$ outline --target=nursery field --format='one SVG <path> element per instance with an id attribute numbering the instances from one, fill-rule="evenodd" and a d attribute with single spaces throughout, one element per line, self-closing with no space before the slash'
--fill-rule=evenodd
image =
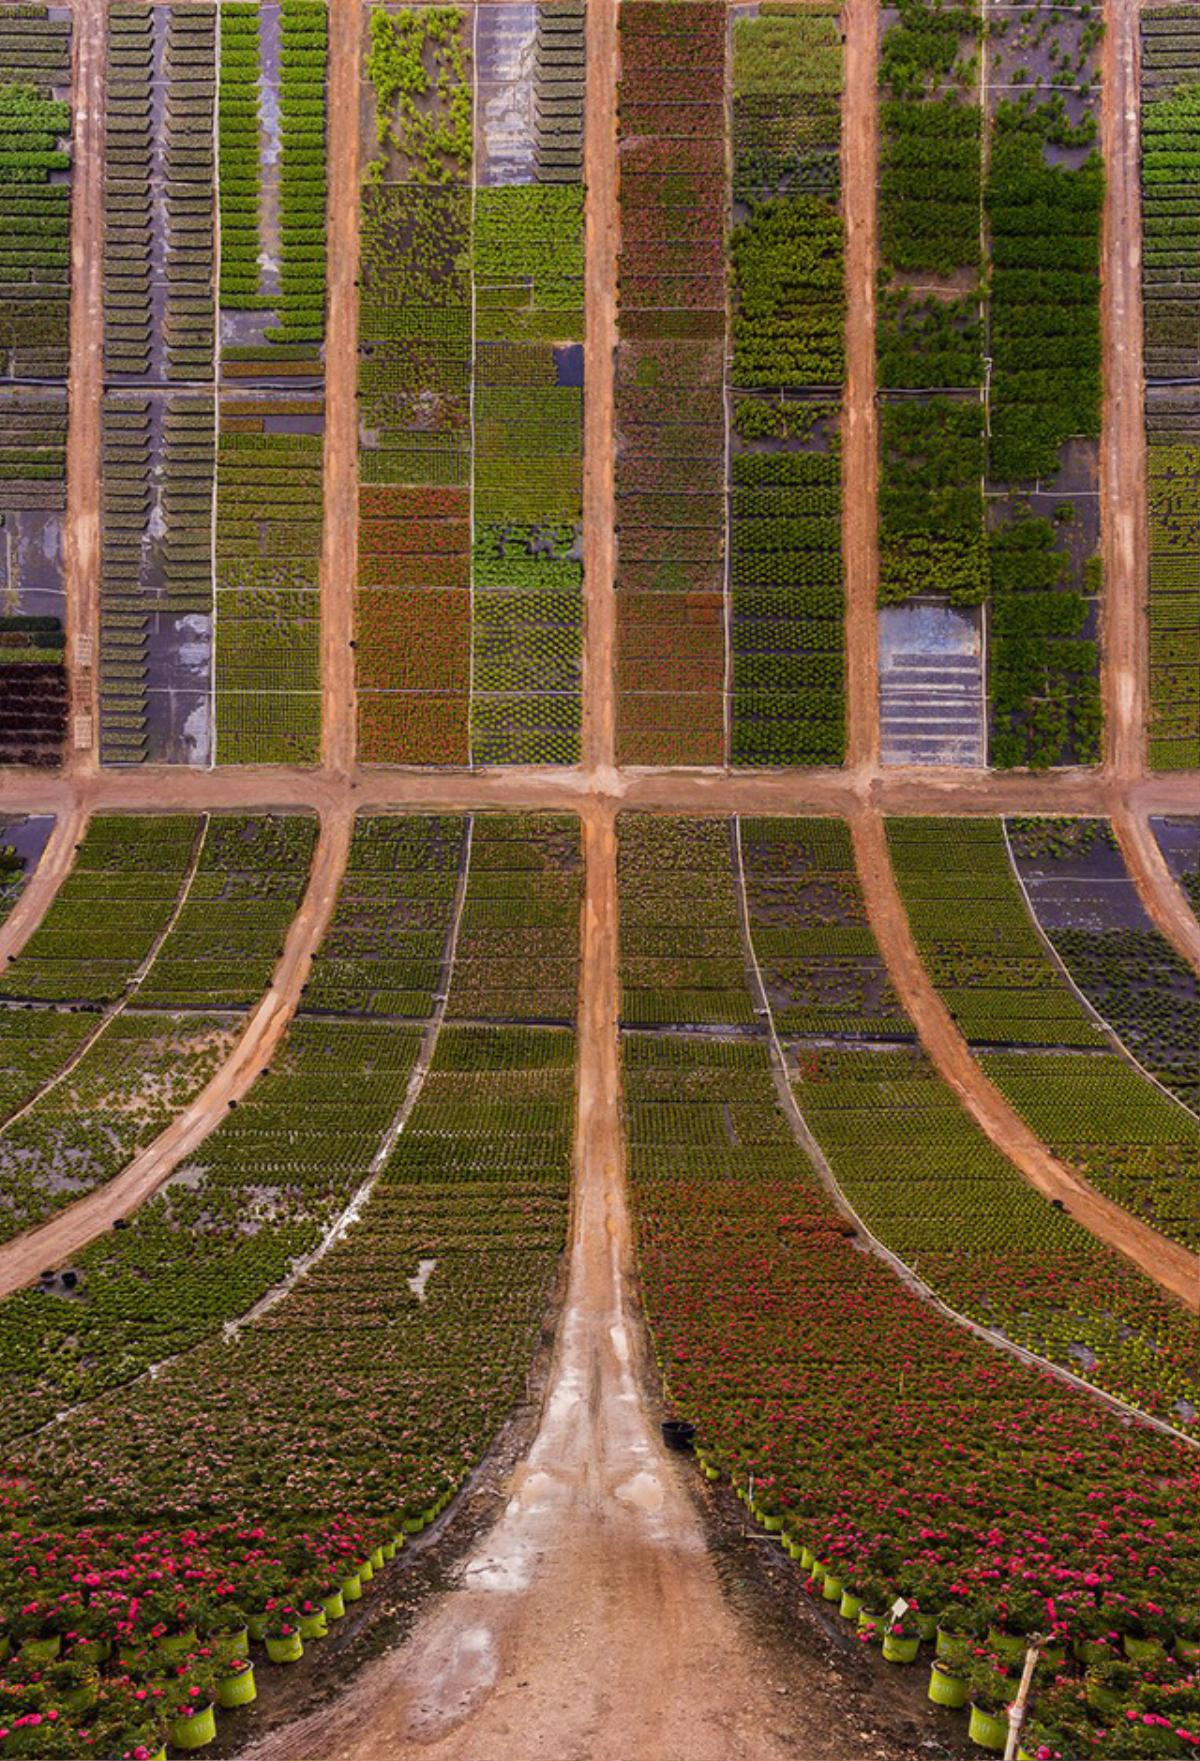
<path id="1" fill-rule="evenodd" d="M 3 133 L 0 197 L 7 223 L 0 263 L 0 598 L 0 763 L 51 767 L 62 761 L 67 719 L 67 680 L 63 662 L 65 597 L 63 556 L 67 411 L 69 238 L 71 178 L 71 23 L 68 8 L 6 4 L 0 10 L 0 51 L 5 71 L 0 87 L 0 127 Z"/>
<path id="2" fill-rule="evenodd" d="M 1200 309 L 1196 273 L 1198 238 L 1188 192 L 1200 151 L 1197 117 L 1200 100 L 1200 8 L 1182 5 L 1144 11 L 1141 20 L 1142 82 L 1141 169 L 1142 186 L 1144 354 L 1148 454 L 1150 686 L 1149 760 L 1153 769 L 1182 769 L 1200 762 L 1200 621 L 1197 610 L 1197 564 L 1193 513 L 1198 494 L 1200 405 L 1194 387 L 1200 375 Z"/>
<path id="3" fill-rule="evenodd" d="M 1 1426 L 23 1460 L 21 1488 L 0 1552 L 10 1593 L 39 1559 L 38 1595 L 23 1593 L 5 1691 L 12 1708 L 56 1710 L 62 1736 L 84 1728 L 103 1753 L 191 1746 L 211 1735 L 213 1710 L 253 1699 L 255 1666 L 298 1658 L 463 1486 L 519 1398 L 563 1242 L 574 1111 L 573 1011 L 561 1025 L 541 1018 L 542 970 L 551 992 L 576 960 L 580 867 L 577 826 L 564 819 L 488 815 L 464 818 L 360 818 L 342 889 L 305 1003 L 274 1062 L 245 1103 L 124 1231 L 86 1248 L 68 1285 L 60 1278 L 0 1303 Z M 453 953 L 461 916 L 464 953 L 501 907 L 524 947 L 532 1001 L 490 1000 L 479 981 L 442 1030 L 437 996 L 455 992 Z M 48 1534 L 61 1534 L 54 1572 L 46 1568 Z M 217 1472 L 197 1479 L 197 1449 Z M 68 1406 L 71 1423 L 38 1426 Z"/>
<path id="4" fill-rule="evenodd" d="M 356 603 L 359 748 L 364 761 L 447 766 L 574 763 L 579 755 L 582 618 L 583 202 L 581 151 L 584 76 L 582 0 L 544 0 L 540 6 L 365 8 L 359 355 L 359 554 Z"/>
<path id="5" fill-rule="evenodd" d="M 879 241 L 883 281 L 877 337 L 879 380 L 883 388 L 880 511 L 881 601 L 914 620 L 913 655 L 922 604 L 986 605 L 990 763 L 998 767 L 1093 762 L 1099 757 L 1100 703 L 1096 636 L 1099 583 L 1098 448 L 1100 413 L 1098 266 L 1103 174 L 1097 142 L 1100 18 L 1088 8 L 988 6 L 986 16 L 970 4 L 948 8 L 919 5 L 882 15 Z M 929 690 L 901 694 L 894 717 L 896 759 L 909 755 L 915 735 L 945 762 L 960 761 L 971 722 L 951 671 L 928 660 Z"/>
<path id="6" fill-rule="evenodd" d="M 640 901 L 659 863 L 688 884 L 675 887 L 674 936 L 685 946 L 695 929 L 692 896 L 702 890 L 713 937 L 708 960 L 722 947 L 728 970 L 708 989 L 725 994 L 720 1032 L 694 1010 L 692 970 L 660 971 L 657 1032 L 627 1026 L 622 1035 L 626 1128 L 643 1303 L 671 1408 L 695 1424 L 698 1464 L 712 1481 L 730 1480 L 755 1520 L 778 1537 L 811 1589 L 892 1660 L 932 1659 L 940 1703 L 971 1707 L 971 1728 L 1000 1748 L 1028 1632 L 1046 1633 L 1051 1653 L 1034 1678 L 1028 1753 L 1129 1756 L 1129 1720 L 1184 1729 L 1190 1691 L 1153 1638 L 1186 1629 L 1191 1580 L 1166 1533 L 1195 1493 L 1191 1454 L 1174 1442 L 1124 1425 L 1082 1396 L 969 1337 L 933 1311 L 860 1245 L 799 1147 L 773 1081 L 771 1043 L 760 1027 L 736 1027 L 736 969 L 742 969 L 743 1021 L 751 1021 L 754 1001 L 738 927 L 735 825 L 725 821 L 640 820 L 625 814 L 619 823 L 622 906 Z M 765 933 L 828 945 L 870 959 L 855 917 L 855 891 L 844 828 L 823 822 L 754 822 L 743 827 L 749 895 Z M 913 1050 L 856 1051 L 826 1048 L 833 1080 L 821 1127 L 836 1141 L 837 1100 L 854 1106 L 852 1065 L 879 1058 L 880 1084 L 866 1100 L 952 1126 L 945 1101 L 926 1114 Z M 1066 1278 L 1056 1299 L 1053 1271 L 1067 1235 L 1045 1240 L 1042 1291 L 1063 1316 L 1060 1351 L 1072 1330 Z M 1115 1265 L 1101 1261 L 1086 1288 L 1101 1327 Z M 1174 1310 L 1165 1323 L 1192 1340 L 1195 1322 Z M 625 991 L 638 971 L 638 950 L 621 955 Z M 946 1197 L 974 1183 L 946 1169 Z M 946 1225 L 950 1249 L 962 1234 L 962 1212 Z M 896 1142 L 880 1157 L 895 1184 Z M 885 1614 L 899 1593 L 909 1605 L 896 1621 Z M 1095 1527 L 1093 1493 L 1113 1519 Z M 1021 1243 L 1036 1288 L 1036 1259 L 1024 1234 Z M 665 897 L 657 920 L 661 933 L 673 924 Z M 818 1085 L 802 1077 L 796 1092 L 805 1101 Z M 1071 1569 L 1082 1546 L 1094 1570 Z M 1163 1308 L 1147 1293 L 1150 1327 Z"/>
<path id="7" fill-rule="evenodd" d="M 913 820 L 889 820 L 887 840 L 914 936 L 932 980 L 984 1070 L 1039 1137 L 1102 1192 L 1175 1239 L 1196 1242 L 1200 1205 L 1196 1176 L 1200 1120 L 1116 1051 L 1038 932 L 1014 870 L 1005 825 L 995 820 Z M 1053 820 L 1024 833 L 1033 852 L 1052 848 L 1058 835 Z M 1113 992 L 1104 999 L 1116 1011 Z"/>
<path id="8" fill-rule="evenodd" d="M 101 757 L 106 764 L 319 761 L 318 561 L 321 537 L 326 183 L 325 144 L 327 12 L 323 0 L 161 6 L 118 0 L 109 15 L 106 118 L 104 367 L 101 624 Z"/>

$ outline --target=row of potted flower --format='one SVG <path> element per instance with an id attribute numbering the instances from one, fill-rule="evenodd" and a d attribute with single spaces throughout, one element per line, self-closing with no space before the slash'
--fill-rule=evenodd
<path id="1" fill-rule="evenodd" d="M 0 1645 L 0 1755 L 28 1757 L 100 1756 L 139 1761 L 165 1756 L 167 1745 L 186 1753 L 215 1740 L 217 1710 L 244 1707 L 257 1697 L 253 1645 L 261 1646 L 269 1663 L 287 1665 L 301 1661 L 306 1644 L 323 1639 L 412 1535 L 434 1521 L 449 1494 L 418 1516 L 403 1517 L 382 1539 L 346 1523 L 322 1537 L 322 1566 L 285 1595 L 266 1595 L 255 1606 L 239 1600 L 228 1571 L 237 1571 L 239 1548 L 247 1582 L 281 1582 L 290 1575 L 289 1549 L 272 1558 L 260 1534 L 196 1536 L 181 1557 L 171 1556 L 168 1538 L 113 1538 L 108 1566 L 99 1545 L 89 1558 L 89 1535 L 70 1539 L 76 1556 L 61 1562 L 73 1589 L 14 1605 L 5 1617 Z"/>

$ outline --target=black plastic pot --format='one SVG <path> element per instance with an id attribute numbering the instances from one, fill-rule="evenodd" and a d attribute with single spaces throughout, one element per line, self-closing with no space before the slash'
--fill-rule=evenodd
<path id="1" fill-rule="evenodd" d="M 666 1447 L 677 1452 L 688 1453 L 692 1450 L 696 1427 L 690 1421 L 675 1419 L 662 1421 L 661 1429 L 664 1443 Z"/>

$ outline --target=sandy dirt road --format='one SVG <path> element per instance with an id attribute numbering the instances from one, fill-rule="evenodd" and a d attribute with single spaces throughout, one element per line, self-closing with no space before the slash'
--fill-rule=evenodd
<path id="1" fill-rule="evenodd" d="M 1139 9 L 1136 0 L 1114 0 L 1107 6 L 1102 65 L 1103 93 L 1101 136 L 1107 176 L 1103 222 L 1101 308 L 1104 398 L 1101 450 L 1102 541 L 1104 560 L 1102 679 L 1106 726 L 1106 766 L 1115 779 L 1128 782 L 1141 776 L 1145 766 L 1148 687 L 1146 524 L 1146 458 L 1142 358 Z"/>
<path id="2" fill-rule="evenodd" d="M 87 821 L 87 812 L 80 799 L 68 797 L 57 811 L 55 823 L 35 869 L 28 879 L 16 903 L 0 928 L 0 972 L 14 954 L 18 954 L 39 925 L 73 863 L 77 844 L 83 839 Z"/>
<path id="3" fill-rule="evenodd" d="M 325 769 L 341 777 L 353 764 L 356 734 L 354 638 L 357 570 L 357 356 L 359 224 L 359 120 L 362 25 L 359 0 L 330 0 L 329 41 L 329 136 L 328 318 L 325 353 L 326 395 L 324 474 L 324 517 L 321 568 L 322 678 L 322 750 Z"/>
<path id="4" fill-rule="evenodd" d="M 585 114 L 584 167 L 586 191 L 585 226 L 585 378 L 583 488 L 585 620 L 581 751 L 584 770 L 602 776 L 611 774 L 615 750 L 615 674 L 616 648 L 614 440 L 614 354 L 616 343 L 616 273 L 619 225 L 616 135 L 617 5 L 588 5 L 586 16 L 587 90 Z"/>
<path id="5" fill-rule="evenodd" d="M 107 6 L 104 0 L 71 0 L 73 79 L 70 338 L 68 384 L 67 493 L 64 558 L 66 597 L 65 629 L 71 723 L 68 729 L 68 767 L 85 772 L 97 763 L 98 724 L 96 688 L 100 621 L 100 436 L 103 383 L 103 281 L 105 112 L 104 87 Z M 76 718 L 87 717 L 88 743 L 75 745 Z"/>
<path id="6" fill-rule="evenodd" d="M 846 644 L 847 764 L 868 769 L 877 766 L 880 748 L 877 601 L 879 573 L 877 523 L 879 465 L 875 349 L 877 163 L 878 147 L 877 44 L 878 0 L 847 0 L 844 16 L 845 41 L 842 170 L 847 298 L 846 351 L 847 374 L 843 421 L 843 486 L 842 539 L 846 588 Z"/>
<path id="7" fill-rule="evenodd" d="M 351 820 L 347 812 L 325 818 L 322 825 L 305 896 L 291 926 L 270 987 L 249 1018 L 228 1059 L 192 1103 L 113 1179 L 59 1212 L 45 1224 L 0 1244 L 0 1297 L 34 1281 L 44 1267 L 65 1265 L 82 1247 L 147 1200 L 226 1115 L 231 1101 L 241 1098 L 269 1062 L 297 1006 L 313 952 L 323 936 L 333 910 L 349 847 Z"/>
<path id="8" fill-rule="evenodd" d="M 688 813 L 849 813 L 865 800 L 890 814 L 996 814 L 1006 813 L 1107 814 L 1122 802 L 1138 814 L 1200 813 L 1200 772 L 1156 773 L 1115 792 L 1096 771 L 1075 770 L 1041 774 L 905 771 L 898 768 L 868 777 L 845 771 L 788 771 L 725 775 L 710 771 L 630 770 L 590 773 L 573 767 L 466 772 L 384 768 L 355 770 L 347 780 L 316 770 L 280 767 L 234 767 L 208 772 L 185 768 L 143 767 L 99 772 L 83 779 L 17 769 L 0 774 L 0 813 L 135 812 L 307 808 L 320 813 L 354 808 L 400 811 L 469 811 L 473 809 L 581 811 L 597 800 Z"/>

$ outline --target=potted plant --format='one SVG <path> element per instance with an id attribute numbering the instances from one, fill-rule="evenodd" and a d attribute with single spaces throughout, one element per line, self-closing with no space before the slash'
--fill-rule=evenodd
<path id="1" fill-rule="evenodd" d="M 968 1692 L 966 1659 L 958 1661 L 945 1658 L 935 1658 L 932 1664 L 927 1698 L 934 1704 L 956 1710 L 965 1706 Z"/>
<path id="2" fill-rule="evenodd" d="M 295 1609 L 282 1602 L 276 1602 L 268 1612 L 265 1638 L 268 1657 L 272 1663 L 289 1664 L 299 1661 L 303 1654 L 303 1643 L 299 1629 L 299 1620 Z"/>
<path id="3" fill-rule="evenodd" d="M 251 1703 L 256 1697 L 256 1687 L 253 1662 L 245 1655 L 232 1655 L 219 1662 L 215 1686 L 216 1704 L 223 1709 L 234 1709 Z"/>
<path id="4" fill-rule="evenodd" d="M 988 1751 L 1002 1753 L 1007 1743 L 1008 1724 L 1007 1709 L 1012 1696 L 1013 1685 L 1004 1666 L 985 1656 L 976 1659 L 970 1668 L 968 1676 L 968 1702 L 970 1706 L 969 1738 L 977 1746 Z"/>
<path id="5" fill-rule="evenodd" d="M 891 1620 L 885 1625 L 882 1648 L 884 1660 L 896 1664 L 910 1664 L 917 1659 L 920 1641 L 915 1622 L 907 1614 Z"/>

